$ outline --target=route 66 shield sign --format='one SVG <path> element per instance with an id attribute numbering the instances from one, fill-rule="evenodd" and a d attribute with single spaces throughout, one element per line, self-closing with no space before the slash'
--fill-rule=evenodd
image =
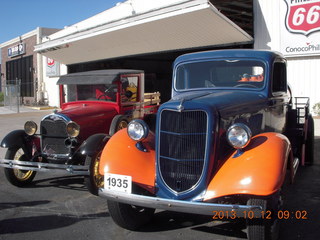
<path id="1" fill-rule="evenodd" d="M 285 20 L 286 26 L 289 32 L 303 34 L 307 36 L 312 33 L 320 30 L 320 0 L 284 0 L 287 5 L 287 11 Z"/>

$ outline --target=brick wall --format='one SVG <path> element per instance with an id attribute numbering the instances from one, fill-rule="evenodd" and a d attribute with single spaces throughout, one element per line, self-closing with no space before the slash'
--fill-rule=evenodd
<path id="1" fill-rule="evenodd" d="M 33 75 L 34 87 L 34 96 L 36 96 L 36 89 L 37 75 L 36 71 L 37 67 L 37 56 L 35 52 L 34 54 L 34 46 L 36 45 L 37 41 L 37 35 L 33 35 L 33 36 L 23 39 L 21 42 L 24 43 L 25 45 L 25 53 L 22 55 L 17 56 L 13 57 L 8 57 L 8 49 L 19 44 L 20 42 L 20 41 L 18 41 L 11 44 L 1 49 L 1 57 L 2 55 L 1 62 L 1 72 L 3 73 L 2 78 L 1 77 L 2 83 L 0 84 L 4 85 L 7 78 L 6 73 L 6 62 L 12 61 L 21 58 L 28 56 L 33 55 L 33 69 L 31 69 Z M 23 102 L 29 104 L 34 103 L 35 99 L 35 97 L 26 97 Z"/>

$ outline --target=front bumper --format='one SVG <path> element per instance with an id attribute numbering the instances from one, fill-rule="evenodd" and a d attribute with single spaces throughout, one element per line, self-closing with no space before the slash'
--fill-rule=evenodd
<path id="1" fill-rule="evenodd" d="M 16 169 L 23 170 L 28 170 L 42 172 L 55 172 L 68 173 L 76 175 L 89 175 L 89 166 L 76 165 L 60 164 L 46 163 L 38 162 L 24 161 L 14 160 L 4 159 L 0 159 L 0 167 Z"/>
<path id="2" fill-rule="evenodd" d="M 255 218 L 259 218 L 263 217 L 263 210 L 261 206 L 251 205 L 220 204 L 215 203 L 199 202 L 193 202 L 180 200 L 166 199 L 135 194 L 131 194 L 113 191 L 108 191 L 100 187 L 99 192 L 99 196 L 110 200 L 127 204 L 150 208 L 166 210 L 187 213 L 205 215 L 214 215 L 215 212 L 220 212 L 225 215 L 231 215 L 237 218 L 248 218 L 248 216 Z"/>

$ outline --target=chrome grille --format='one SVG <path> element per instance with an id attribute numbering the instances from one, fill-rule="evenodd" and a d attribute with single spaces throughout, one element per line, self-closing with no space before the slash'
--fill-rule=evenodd
<path id="1" fill-rule="evenodd" d="M 50 155 L 55 154 L 68 154 L 70 149 L 65 146 L 65 140 L 68 136 L 66 130 L 66 122 L 63 120 L 58 118 L 53 120 L 51 119 L 46 119 L 42 120 L 41 125 L 40 131 L 42 136 L 42 149 L 43 153 Z"/>
<path id="2" fill-rule="evenodd" d="M 159 168 L 163 181 L 173 190 L 177 192 L 183 192 L 195 186 L 199 180 L 203 171 L 205 159 L 205 155 L 207 135 L 207 114 L 203 111 L 186 111 L 180 112 L 168 110 L 163 110 L 160 117 L 159 162 Z"/>

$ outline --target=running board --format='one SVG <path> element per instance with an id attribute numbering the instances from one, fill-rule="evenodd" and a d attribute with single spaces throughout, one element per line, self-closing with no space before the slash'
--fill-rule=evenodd
<path id="1" fill-rule="evenodd" d="M 61 164 L 43 163 L 39 162 L 21 161 L 16 160 L 0 159 L 0 167 L 15 169 L 31 171 L 46 172 L 62 172 L 67 173 L 65 172 L 75 175 L 89 175 L 89 166 L 73 165 Z"/>

